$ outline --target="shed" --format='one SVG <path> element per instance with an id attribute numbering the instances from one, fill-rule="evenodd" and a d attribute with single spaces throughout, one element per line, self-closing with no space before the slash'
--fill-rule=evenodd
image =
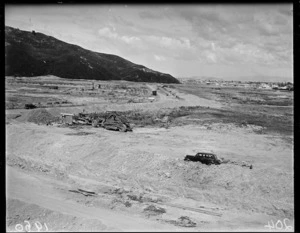
<path id="1" fill-rule="evenodd" d="M 156 91 L 152 91 L 152 95 L 156 96 L 157 95 L 157 91 L 155 90 Z"/>
<path id="2" fill-rule="evenodd" d="M 61 120 L 62 118 L 62 123 L 71 124 L 73 123 L 73 118 L 74 114 L 62 113 L 61 112 L 62 117 Z"/>

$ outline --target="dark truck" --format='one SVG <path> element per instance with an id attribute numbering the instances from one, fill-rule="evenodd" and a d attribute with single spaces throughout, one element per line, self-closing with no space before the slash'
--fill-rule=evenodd
<path id="1" fill-rule="evenodd" d="M 186 155 L 185 159 L 183 160 L 188 161 L 198 161 L 204 164 L 209 165 L 214 164 L 218 165 L 222 163 L 223 162 L 219 159 L 217 157 L 215 154 L 203 152 L 200 152 L 195 155 L 196 156 L 190 155 Z"/>

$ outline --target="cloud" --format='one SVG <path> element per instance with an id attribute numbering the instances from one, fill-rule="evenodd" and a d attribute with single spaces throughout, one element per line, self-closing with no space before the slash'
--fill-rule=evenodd
<path id="1" fill-rule="evenodd" d="M 138 14 L 141 19 L 152 20 L 158 20 L 165 19 L 169 18 L 169 19 L 173 17 L 173 11 L 168 7 L 163 7 L 165 8 L 159 7 L 160 8 L 153 6 L 149 6 L 147 9 L 140 12 Z"/>
<path id="2" fill-rule="evenodd" d="M 105 27 L 98 30 L 98 35 L 105 37 L 112 38 L 112 39 L 116 39 L 118 38 L 118 34 L 113 31 L 109 28 L 107 27 Z"/>
<path id="3" fill-rule="evenodd" d="M 157 36 L 149 36 L 145 37 L 145 39 L 146 41 L 151 42 L 162 47 L 172 49 L 189 49 L 191 48 L 191 44 L 189 39 L 187 38 L 174 38 L 162 36 L 163 37 Z"/>
<path id="4" fill-rule="evenodd" d="M 121 36 L 120 39 L 125 42 L 129 44 L 134 43 L 140 41 L 140 38 L 133 36 Z"/>
<path id="5" fill-rule="evenodd" d="M 276 64 L 285 64 L 291 62 L 292 46 L 292 18 L 288 13 L 291 7 L 272 7 L 264 6 L 257 8 L 252 5 L 246 6 L 204 6 L 200 5 L 193 8 L 185 6 L 178 8 L 172 6 L 169 10 L 169 16 L 159 19 L 163 11 L 150 9 L 140 11 L 137 15 L 138 17 L 152 20 L 151 25 L 141 27 L 140 22 L 128 21 L 129 24 L 121 27 L 118 33 L 112 29 L 104 31 L 107 37 L 121 41 L 124 43 L 139 46 L 135 53 L 149 52 L 163 55 L 165 57 L 172 58 L 178 60 L 185 60 L 190 61 L 194 59 L 200 60 L 205 63 L 232 64 L 263 64 L 267 65 Z M 120 15 L 117 21 L 123 21 Z M 172 16 L 174 21 L 168 21 Z M 124 35 L 129 32 L 132 35 Z M 129 21 L 130 18 L 123 18 Z M 157 56 L 155 60 L 160 60 Z"/>
<path id="6" fill-rule="evenodd" d="M 215 47 L 215 43 L 212 42 L 211 44 L 213 52 L 214 51 L 216 50 Z"/>
<path id="7" fill-rule="evenodd" d="M 164 61 L 167 59 L 163 56 L 157 55 L 154 55 L 155 60 L 160 61 Z"/>
<path id="8" fill-rule="evenodd" d="M 292 28 L 291 17 L 285 16 L 279 13 L 280 12 L 275 12 L 269 13 L 271 12 L 267 12 L 264 14 L 256 14 L 254 17 L 254 23 L 255 23 L 257 27 L 255 28 L 257 29 L 259 34 L 268 36 L 292 33 Z"/>
<path id="9" fill-rule="evenodd" d="M 218 62 L 226 64 L 233 63 L 241 63 L 274 65 L 291 62 L 292 46 L 292 26 L 291 5 L 262 5 L 258 8 L 252 5 L 246 6 L 224 6 L 201 6 L 193 8 L 180 8 L 176 9 L 179 16 L 186 20 L 186 22 L 192 25 L 192 29 L 197 35 L 195 42 L 202 61 L 211 62 Z"/>
<path id="10" fill-rule="evenodd" d="M 189 48 L 191 47 L 189 39 L 185 38 L 181 38 L 179 39 L 167 37 L 162 37 L 160 41 L 160 44 L 166 47 L 175 48 L 181 47 L 182 48 Z"/>
<path id="11" fill-rule="evenodd" d="M 139 16 L 143 19 L 157 19 L 162 17 L 160 16 L 159 18 L 159 16 L 152 13 L 152 12 L 147 11 L 143 11 L 139 13 Z"/>
<path id="12" fill-rule="evenodd" d="M 217 62 L 217 58 L 215 53 L 209 52 L 208 53 L 207 51 L 206 56 L 208 60 L 209 61 L 215 63 Z"/>
<path id="13" fill-rule="evenodd" d="M 217 42 L 213 42 L 210 46 L 204 47 L 200 51 L 199 49 L 193 52 L 192 57 L 197 54 L 197 59 L 203 64 L 210 64 L 212 63 L 228 65 L 239 65 L 243 64 L 252 65 L 257 64 L 255 65 L 278 66 L 282 66 L 286 65 L 292 61 L 292 52 L 278 48 L 278 52 L 270 51 L 255 45 L 246 43 L 238 43 L 234 46 L 230 47 L 223 47 Z"/>
<path id="14" fill-rule="evenodd" d="M 123 35 L 122 36 L 117 33 L 115 28 L 113 26 L 111 30 L 109 27 L 105 27 L 98 30 L 98 35 L 102 36 L 103 37 L 107 37 L 107 38 L 119 40 L 128 44 L 133 44 L 141 40 L 140 39 L 140 38 L 135 36 L 131 36 Z"/>
<path id="15" fill-rule="evenodd" d="M 254 45 L 250 44 L 239 43 L 234 46 L 235 47 L 229 48 L 219 48 L 216 52 L 220 61 L 224 64 L 248 64 L 268 65 L 275 64 L 279 62 L 277 55 L 274 55 L 274 53 L 269 52 Z"/>
<path id="16" fill-rule="evenodd" d="M 287 16 L 292 16 L 293 14 L 293 5 L 288 5 L 286 6 L 281 7 L 278 9 L 279 13 L 280 13 Z"/>

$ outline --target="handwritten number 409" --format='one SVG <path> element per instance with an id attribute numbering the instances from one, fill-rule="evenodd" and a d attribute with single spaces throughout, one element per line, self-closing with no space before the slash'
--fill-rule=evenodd
<path id="1" fill-rule="evenodd" d="M 291 231 L 293 230 L 292 226 L 288 226 L 286 222 L 290 220 L 286 218 L 283 221 L 283 222 L 279 220 L 278 220 L 275 225 L 272 219 L 271 221 L 271 225 L 269 221 L 268 220 L 268 225 L 265 225 L 265 227 L 269 228 L 270 232 L 272 230 L 270 229 L 282 230 Z M 284 228 L 285 226 L 285 230 Z"/>
<path id="2" fill-rule="evenodd" d="M 38 231 L 39 233 L 42 230 L 43 226 L 39 221 L 36 221 L 35 224 L 34 224 Z M 27 223 L 24 228 L 25 228 L 25 231 L 30 232 L 31 230 L 31 225 L 29 221 L 24 221 L 24 223 Z M 22 224 L 18 224 L 15 226 L 15 230 L 18 232 L 22 232 L 23 230 L 23 226 Z M 45 222 L 44 224 L 45 228 L 46 229 L 42 231 L 48 231 L 48 228 Z"/>

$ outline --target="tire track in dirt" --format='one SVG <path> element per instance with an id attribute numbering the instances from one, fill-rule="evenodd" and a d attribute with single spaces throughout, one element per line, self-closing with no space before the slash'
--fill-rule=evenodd
<path id="1" fill-rule="evenodd" d="M 161 224 L 157 222 L 148 221 L 148 220 L 119 213 L 105 209 L 82 206 L 70 200 L 66 200 L 64 196 L 56 191 L 49 185 L 49 181 L 46 182 L 40 177 L 29 175 L 7 166 L 6 168 L 7 174 L 7 195 L 11 198 L 20 200 L 28 203 L 32 203 L 47 209 L 60 212 L 61 213 L 88 219 L 98 219 L 105 225 L 108 227 L 112 227 L 118 231 L 146 231 L 151 229 L 151 231 L 170 231 L 178 229 L 170 225 Z"/>

